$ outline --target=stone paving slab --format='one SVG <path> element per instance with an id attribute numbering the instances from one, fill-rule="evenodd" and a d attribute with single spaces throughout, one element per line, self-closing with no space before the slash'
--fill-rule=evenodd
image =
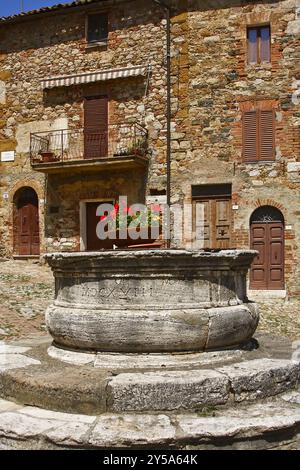
<path id="1" fill-rule="evenodd" d="M 18 412 L 34 418 L 45 419 L 52 419 L 75 423 L 92 424 L 95 422 L 96 418 L 95 416 L 84 415 L 80 414 L 74 414 L 58 412 L 43 409 L 30 406 L 28 406 L 21 408 L 17 405 L 15 405 Z M 11 402 L 6 402 L 7 404 Z M 0 404 L 1 406 L 1 401 Z"/>
<path id="2" fill-rule="evenodd" d="M 3 342 L 0 342 L 0 355 L 7 354 L 22 354 L 26 352 L 31 349 L 28 347 L 24 347 L 12 345 L 7 344 Z"/>
<path id="3" fill-rule="evenodd" d="M 8 401 L 6 400 L 0 399 L 0 413 L 4 411 L 11 411 L 21 409 L 23 405 L 19 405 L 13 402 Z"/>
<path id="4" fill-rule="evenodd" d="M 21 368 L 30 366 L 31 365 L 35 365 L 42 364 L 38 360 L 25 356 L 21 354 L 16 354 L 10 353 L 12 354 L 0 354 L 0 372 L 2 372 L 8 370 Z"/>
<path id="5" fill-rule="evenodd" d="M 51 429 L 65 424 L 64 421 L 45 419 L 36 418 L 29 416 L 16 412 L 2 412 L 0 415 L 0 442 L 2 437 L 17 439 L 21 439 L 21 440 L 39 437 L 42 434 L 46 431 Z"/>

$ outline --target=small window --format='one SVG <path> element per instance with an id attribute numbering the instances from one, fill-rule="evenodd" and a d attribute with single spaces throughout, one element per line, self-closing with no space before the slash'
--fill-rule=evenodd
<path id="1" fill-rule="evenodd" d="M 275 115 L 274 110 L 259 110 L 248 111 L 243 113 L 243 158 L 245 162 L 266 161 L 271 161 L 275 159 Z"/>
<path id="2" fill-rule="evenodd" d="M 249 27 L 247 31 L 248 49 L 248 63 L 251 64 L 269 63 L 271 60 L 271 39 L 270 26 L 261 26 L 257 27 Z"/>
<path id="3" fill-rule="evenodd" d="M 94 14 L 87 17 L 87 42 L 90 44 L 103 42 L 107 42 L 108 36 L 108 14 Z"/>

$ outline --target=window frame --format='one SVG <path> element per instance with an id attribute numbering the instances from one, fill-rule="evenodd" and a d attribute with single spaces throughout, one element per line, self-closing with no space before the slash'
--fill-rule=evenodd
<path id="1" fill-rule="evenodd" d="M 271 64 L 272 62 L 271 49 L 272 43 L 271 41 L 272 37 L 272 33 L 271 24 L 269 23 L 264 23 L 266 24 L 252 25 L 247 25 L 246 32 L 247 55 L 247 64 L 250 66 L 255 66 L 260 65 Z M 262 51 L 261 42 L 261 29 L 268 27 L 269 29 L 269 43 L 268 41 L 269 49 L 269 60 L 267 61 L 262 61 L 261 56 L 261 49 Z M 249 34 L 251 30 L 256 30 L 257 36 L 257 42 L 256 46 L 257 52 L 257 61 L 255 62 L 251 62 L 250 59 L 250 47 Z"/>
<path id="2" fill-rule="evenodd" d="M 109 32 L 109 15 L 107 11 L 97 11 L 99 12 L 95 12 L 87 14 L 86 13 L 85 24 L 85 35 L 86 47 L 89 48 L 100 46 L 105 46 L 108 44 Z M 90 41 L 89 38 L 89 18 L 93 16 L 101 16 L 106 17 L 107 25 L 107 33 L 106 38 L 98 39 L 100 40 Z"/>

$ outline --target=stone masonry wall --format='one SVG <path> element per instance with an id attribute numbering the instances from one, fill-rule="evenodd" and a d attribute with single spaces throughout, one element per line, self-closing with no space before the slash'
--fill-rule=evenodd
<path id="1" fill-rule="evenodd" d="M 286 283 L 289 293 L 300 295 L 299 276 L 300 246 L 300 213 L 299 209 L 300 189 L 300 104 L 299 99 L 300 1 L 248 2 L 241 7 L 240 2 L 230 1 L 219 2 L 215 1 L 203 2 L 194 0 L 186 3 L 187 10 L 172 19 L 173 47 L 173 96 L 177 100 L 173 110 L 172 203 L 191 203 L 191 184 L 232 183 L 232 203 L 239 208 L 233 211 L 233 246 L 249 248 L 249 220 L 254 210 L 261 205 L 271 205 L 280 209 L 285 217 L 285 261 Z M 242 162 L 242 143 L 241 110 L 251 100 L 273 105 L 276 110 L 276 158 L 274 162 L 246 164 Z M 270 23 L 272 36 L 271 53 L 271 64 L 251 66 L 247 64 L 247 49 L 246 34 L 247 26 Z"/>
<path id="2" fill-rule="evenodd" d="M 80 242 L 78 215 L 80 200 L 108 196 L 128 190 L 130 198 L 142 200 L 145 191 L 165 189 L 166 116 L 165 21 L 164 11 L 145 0 L 137 2 L 106 2 L 110 26 L 108 48 L 86 50 L 85 40 L 85 13 L 81 11 L 29 19 L 25 22 L 0 25 L 0 150 L 17 150 L 15 163 L 0 163 L 0 222 L 1 254 L 12 255 L 12 214 L 14 193 L 20 187 L 28 185 L 35 188 L 40 200 L 41 222 L 45 205 L 60 205 L 59 215 L 50 215 L 46 206 L 45 230 L 41 228 L 42 250 L 78 249 Z M 238 209 L 233 211 L 233 247 L 249 248 L 249 220 L 256 207 L 267 204 L 280 208 L 285 218 L 285 268 L 288 293 L 300 296 L 299 278 L 300 222 L 299 197 L 300 173 L 300 71 L 299 67 L 300 37 L 300 0 L 267 1 L 207 0 L 173 0 L 172 20 L 172 203 L 191 203 L 191 185 L 214 183 L 232 183 L 232 202 Z M 123 79 L 92 86 L 97 93 L 108 93 L 110 98 L 110 123 L 119 124 L 138 121 L 148 129 L 150 146 L 152 152 L 148 175 L 117 172 L 113 175 L 72 175 L 47 178 L 31 169 L 29 161 L 29 133 L 43 130 L 82 127 L 83 121 L 82 97 L 88 89 L 84 87 L 67 87 L 43 93 L 39 84 L 42 77 L 147 63 L 152 64 L 152 77 Z M 276 110 L 276 160 L 271 163 L 244 164 L 242 160 L 241 116 L 243 107 L 254 101 L 267 106 L 272 104 Z M 270 23 L 272 37 L 271 64 L 248 66 L 246 58 L 246 26 Z M 136 190 L 129 191 L 133 184 L 137 184 Z M 10 199 L 2 199 L 6 192 Z"/>
<path id="3" fill-rule="evenodd" d="M 16 150 L 15 162 L 0 163 L 0 233 L 1 241 L 0 254 L 11 255 L 13 250 L 13 200 L 15 185 L 37 187 L 41 207 L 39 220 L 43 220 L 43 204 L 45 197 L 50 205 L 52 196 L 44 193 L 47 183 L 43 174 L 32 171 L 29 160 L 30 132 L 83 127 L 83 96 L 93 93 L 109 95 L 109 125 L 128 124 L 136 122 L 147 128 L 153 157 L 150 166 L 152 181 L 148 183 L 162 190 L 165 186 L 164 163 L 165 159 L 166 129 L 165 107 L 166 101 L 164 52 L 165 42 L 165 23 L 163 11 L 155 5 L 149 7 L 149 1 L 132 2 L 106 3 L 109 17 L 109 35 L 107 47 L 86 49 L 85 28 L 86 15 L 84 11 L 41 17 L 37 19 L 33 17 L 24 22 L 0 25 L 0 151 Z M 40 83 L 40 79 L 51 76 L 143 64 L 152 66 L 152 76 L 113 80 L 89 86 L 65 87 L 43 92 Z M 79 222 L 72 220 L 73 214 L 64 210 L 64 205 L 72 204 L 78 187 L 83 177 L 80 173 L 73 185 L 65 184 L 66 190 L 62 190 L 65 200 L 60 210 L 60 216 L 65 222 L 65 228 L 70 237 L 62 236 L 63 241 L 57 245 L 58 233 L 55 238 L 49 237 L 41 230 L 42 251 L 51 249 L 49 239 L 57 240 L 53 248 L 76 249 L 79 245 L 79 231 L 68 230 L 68 226 L 75 227 Z M 93 178 L 89 177 L 89 193 L 93 192 L 95 200 L 104 194 L 97 182 L 103 181 L 103 176 L 96 173 Z M 129 188 L 137 176 L 127 178 Z M 48 222 L 46 210 L 46 226 L 52 226 L 52 218 Z M 124 176 L 116 174 L 112 180 L 116 181 Z M 139 175 L 143 186 L 146 177 Z M 10 199 L 3 199 L 8 192 Z"/>

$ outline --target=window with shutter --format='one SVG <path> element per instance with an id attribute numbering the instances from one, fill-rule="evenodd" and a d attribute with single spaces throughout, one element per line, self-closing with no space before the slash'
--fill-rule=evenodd
<path id="1" fill-rule="evenodd" d="M 96 14 L 88 15 L 87 20 L 87 42 L 90 44 L 105 42 L 107 42 L 108 34 L 108 14 Z"/>
<path id="2" fill-rule="evenodd" d="M 94 97 L 86 97 L 84 101 L 84 129 L 85 149 L 84 156 L 86 159 L 107 157 L 108 151 L 108 97 L 104 96 Z"/>
<path id="3" fill-rule="evenodd" d="M 274 159 L 275 155 L 274 120 L 274 114 L 273 110 L 267 110 L 265 111 L 260 111 L 259 116 L 260 114 L 260 160 L 270 161 Z"/>
<path id="4" fill-rule="evenodd" d="M 244 112 L 243 119 L 243 155 L 245 161 L 255 161 L 258 159 L 257 138 L 257 112 L 255 111 Z"/>
<path id="5" fill-rule="evenodd" d="M 243 113 L 243 158 L 245 162 L 266 161 L 270 161 L 275 159 L 275 127 L 274 110 L 259 110 L 247 111 Z"/>
<path id="6" fill-rule="evenodd" d="M 267 26 L 251 27 L 247 28 L 248 53 L 248 64 L 254 64 L 267 63 L 271 61 L 271 32 L 270 27 L 268 24 Z"/>

